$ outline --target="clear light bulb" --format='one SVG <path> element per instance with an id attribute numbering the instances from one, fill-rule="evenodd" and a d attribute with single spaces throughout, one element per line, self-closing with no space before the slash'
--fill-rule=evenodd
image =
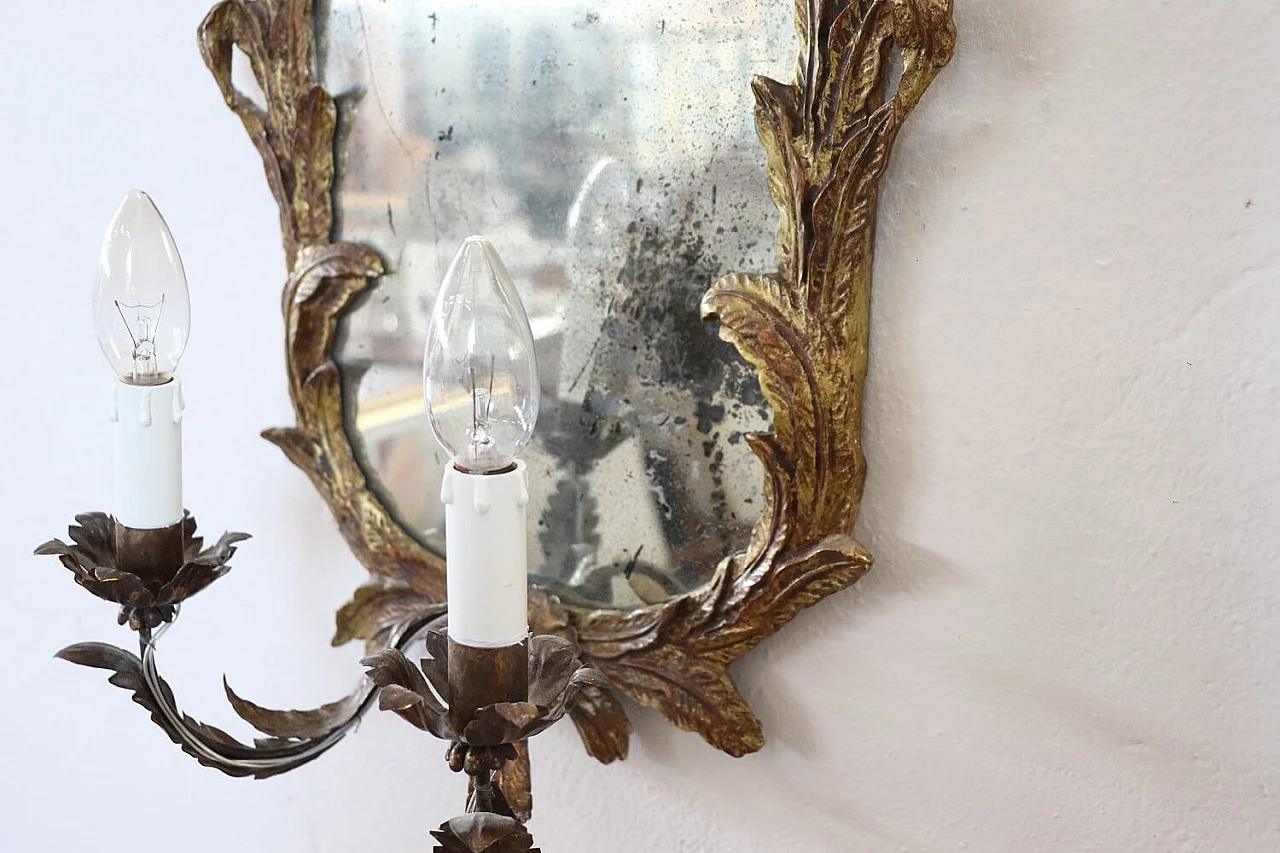
<path id="1" fill-rule="evenodd" d="M 466 239 L 449 267 L 434 306 L 424 357 L 424 391 L 430 423 L 437 439 L 450 452 L 459 467 L 473 473 L 496 473 L 509 469 L 532 435 L 539 409 L 539 388 L 533 338 L 528 318 L 512 278 L 492 246 L 481 236 Z"/>
<path id="2" fill-rule="evenodd" d="M 189 296 L 184 268 L 171 232 L 152 200 L 145 192 L 133 191 L 124 198 L 109 224 L 101 247 L 93 304 L 96 331 L 103 352 L 121 380 L 136 385 L 159 385 L 171 379 L 188 341 L 190 326 Z"/>

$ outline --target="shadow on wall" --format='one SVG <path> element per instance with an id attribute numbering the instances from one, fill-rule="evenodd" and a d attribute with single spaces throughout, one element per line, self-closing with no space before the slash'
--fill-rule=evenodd
<path id="1" fill-rule="evenodd" d="M 948 188 L 961 172 L 976 173 L 1000 162 L 1010 152 L 996 146 L 991 128 L 1010 123 L 1026 101 L 1036 95 L 1050 79 L 1050 68 L 1063 69 L 1065 60 L 1060 54 L 1062 41 L 1048 36 L 1061 30 L 1066 21 L 1046 21 L 1045 10 L 1029 4 L 1011 4 L 994 0 L 971 2 L 955 2 L 958 47 L 955 58 L 933 84 L 901 132 L 882 187 L 878 250 L 892 249 L 885 239 L 885 230 L 893 230 L 895 213 L 911 211 L 938 211 L 942 199 L 956 197 Z M 880 330 L 873 323 L 873 348 Z M 880 280 L 877 290 L 882 292 L 886 283 Z M 917 236 L 906 242 L 917 247 Z"/>

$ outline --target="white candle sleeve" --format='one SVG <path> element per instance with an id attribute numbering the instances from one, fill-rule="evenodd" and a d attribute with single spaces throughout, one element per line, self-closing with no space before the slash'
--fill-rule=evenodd
<path id="1" fill-rule="evenodd" d="M 513 471 L 497 474 L 467 474 L 450 464 L 446 469 L 440 497 L 445 506 L 447 571 L 448 631 L 452 641 L 474 647 L 503 647 L 523 641 L 528 633 L 526 506 L 528 502 L 527 467 L 519 461 Z"/>
<path id="2" fill-rule="evenodd" d="M 181 424 L 184 406 L 179 379 L 173 379 L 161 385 L 135 385 L 120 381 L 115 382 L 110 417 L 113 435 L 113 514 L 120 524 L 135 529 L 158 529 L 179 522 L 183 516 L 181 451 L 182 445 Z"/>

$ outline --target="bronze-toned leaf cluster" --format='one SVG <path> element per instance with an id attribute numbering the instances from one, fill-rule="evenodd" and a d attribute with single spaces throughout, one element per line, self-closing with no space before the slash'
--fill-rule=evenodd
<path id="1" fill-rule="evenodd" d="M 872 557 L 851 535 L 867 471 L 861 443 L 861 415 L 870 341 L 870 308 L 878 189 L 899 130 L 956 47 L 951 0 L 795 0 L 800 51 L 794 83 L 755 79 L 756 124 L 768 158 L 767 185 L 781 215 L 776 273 L 728 275 L 710 287 L 701 311 L 759 372 L 761 388 L 773 410 L 775 432 L 748 439 L 765 470 L 764 510 L 745 551 L 723 558 L 708 585 L 681 598 L 629 612 L 563 607 L 565 625 L 552 627 L 545 593 L 531 589 L 530 624 L 536 634 L 561 633 L 619 690 L 734 756 L 757 750 L 764 744 L 761 725 L 729 675 L 728 666 L 813 603 L 856 582 L 870 568 Z M 339 613 L 335 643 L 361 638 L 378 647 L 396 623 L 445 597 L 445 561 L 416 540 L 369 484 L 345 428 L 342 384 L 332 357 L 340 319 L 383 268 L 369 249 L 336 239 L 332 212 L 338 103 L 319 85 L 315 68 L 312 0 L 227 0 L 214 8 L 201 27 L 201 49 L 229 107 L 239 116 L 261 156 L 278 207 L 289 274 L 284 291 L 287 371 L 297 425 L 264 432 L 304 471 L 329 504 L 343 535 L 373 577 Z M 570 712 L 589 752 L 604 762 L 624 757 L 631 724 L 609 694 L 584 684 L 572 698 Z M 232 84 L 231 59 L 236 45 L 245 52 L 267 101 L 262 109 Z M 395 691 L 408 714 L 428 721 L 430 704 Z M 894 85 L 889 58 L 896 52 L 902 58 L 902 76 Z"/>
<path id="2" fill-rule="evenodd" d="M 527 821 L 533 811 L 527 740 L 552 726 L 582 699 L 590 709 L 617 707 L 607 680 L 597 671 L 582 663 L 571 640 L 553 635 L 536 635 L 527 643 L 527 661 L 518 681 L 528 685 L 520 689 L 525 701 L 500 702 L 479 707 L 451 708 L 450 645 L 444 630 L 429 630 L 424 637 L 428 656 L 417 668 L 398 649 L 386 649 L 363 658 L 369 677 L 380 689 L 379 708 L 392 711 L 416 727 L 450 742 L 445 757 L 454 772 L 465 772 L 469 778 L 468 812 L 492 812 Z M 496 669 L 464 671 L 460 678 L 478 676 L 504 681 L 513 675 Z"/>
<path id="3" fill-rule="evenodd" d="M 539 853 L 538 849 L 533 847 L 534 840 L 522 824 L 511 817 L 482 812 L 464 815 L 450 820 L 431 833 L 440 843 L 433 848 L 434 853 Z"/>
<path id="4" fill-rule="evenodd" d="M 503 762 L 517 758 L 511 745 L 541 733 L 562 718 L 583 689 L 590 687 L 606 692 L 611 686 L 598 671 L 581 663 L 572 642 L 552 635 L 536 635 L 529 642 L 529 684 L 528 701 L 501 703 L 478 708 L 473 718 L 460 731 L 455 729 L 449 715 L 448 642 L 445 633 L 433 630 L 425 635 L 428 655 L 418 668 L 396 649 L 386 649 L 362 659 L 370 678 L 381 688 L 379 707 L 396 713 L 416 727 L 458 745 L 449 752 L 449 762 L 455 771 L 466 769 L 471 776 L 483 769 L 498 770 Z"/>
<path id="5" fill-rule="evenodd" d="M 222 730 L 195 719 L 179 710 L 172 690 L 156 669 L 154 640 L 149 630 L 140 631 L 142 657 L 108 644 L 92 642 L 72 645 L 58 652 L 57 657 L 79 665 L 112 671 L 108 682 L 131 693 L 133 701 L 149 711 L 154 722 L 164 730 L 171 740 L 202 764 L 236 777 L 268 778 L 311 762 L 338 743 L 373 705 L 377 687 L 364 680 L 354 692 L 340 700 L 312 710 L 284 711 L 267 709 L 238 697 L 224 681 L 225 692 L 236 713 L 266 736 L 244 744 Z M 408 623 L 394 641 L 403 647 L 417 639 L 428 624 L 444 612 L 440 606 L 427 611 L 421 619 Z"/>
<path id="6" fill-rule="evenodd" d="M 253 745 L 241 743 L 222 730 L 194 719 L 178 710 L 171 688 L 157 673 L 149 678 L 146 665 L 138 656 L 110 644 L 91 642 L 72 645 L 58 652 L 56 657 L 79 665 L 112 671 L 108 682 L 130 692 L 134 702 L 149 711 L 152 719 L 177 745 L 203 765 L 215 768 L 230 776 L 264 778 L 284 772 L 311 760 L 319 754 L 308 755 L 305 744 L 278 740 L 262 740 Z"/>
<path id="7" fill-rule="evenodd" d="M 160 584 L 148 582 L 128 570 L 127 556 L 117 553 L 114 522 L 107 514 L 96 512 L 76 516 L 76 524 L 68 527 L 71 546 L 55 538 L 36 549 L 35 554 L 56 556 L 73 574 L 76 582 L 96 596 L 120 605 L 118 620 L 121 625 L 128 623 L 133 630 L 153 629 L 173 619 L 179 604 L 202 590 L 229 571 L 228 563 L 236 550 L 235 544 L 250 538 L 248 534 L 227 532 L 210 548 L 202 550 L 203 539 L 195 535 L 196 523 L 191 513 L 186 513 L 181 524 L 184 547 L 184 562 L 172 579 Z"/>

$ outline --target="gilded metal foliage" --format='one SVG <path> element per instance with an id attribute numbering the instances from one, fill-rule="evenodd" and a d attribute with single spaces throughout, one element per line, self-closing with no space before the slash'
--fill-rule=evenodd
<path id="1" fill-rule="evenodd" d="M 867 473 L 859 435 L 869 342 L 870 299 L 878 185 L 900 126 L 955 49 L 950 0 L 875 0 L 859 2 L 799 1 L 795 11 L 802 49 L 795 83 L 787 85 L 759 76 L 754 82 L 757 127 L 768 156 L 768 186 L 782 217 L 778 238 L 779 271 L 768 275 L 734 274 L 717 281 L 703 299 L 703 317 L 721 321 L 720 334 L 759 370 L 761 387 L 774 412 L 775 433 L 748 438 L 766 471 L 766 505 L 746 551 L 724 559 L 708 587 L 687 597 L 634 614 L 589 613 L 577 625 L 586 656 L 623 692 L 658 708 L 678 725 L 698 731 L 712 744 L 735 756 L 761 748 L 761 726 L 728 675 L 727 666 L 814 602 L 857 581 L 871 566 L 872 557 L 851 535 Z M 903 54 L 903 75 L 895 91 L 886 92 L 889 53 L 896 48 Z"/>
<path id="2" fill-rule="evenodd" d="M 264 431 L 311 480 L 334 511 L 340 528 L 356 555 L 382 585 L 397 587 L 392 595 L 365 592 L 364 603 L 376 603 L 374 614 L 360 620 L 358 635 L 367 638 L 387 627 L 382 614 L 393 613 L 392 622 L 406 614 L 396 603 L 408 598 L 412 612 L 424 601 L 444 601 L 444 559 L 422 547 L 405 532 L 373 494 L 344 431 L 339 374 L 331 356 L 340 315 L 383 269 L 381 261 L 371 250 L 349 242 L 332 242 L 334 165 L 337 107 L 331 95 L 315 82 L 311 0 L 227 0 L 214 7 L 199 27 L 200 48 L 228 106 L 238 115 L 263 160 L 268 183 L 279 207 L 286 264 L 290 270 L 283 294 L 289 388 L 298 421 L 294 427 Z M 232 84 L 232 60 L 236 47 L 243 51 L 267 101 L 261 106 Z"/>
<path id="3" fill-rule="evenodd" d="M 532 630 L 564 636 L 618 689 L 734 756 L 760 749 L 761 726 L 728 674 L 728 666 L 811 604 L 861 578 L 872 557 L 851 535 L 867 471 L 859 434 L 869 341 L 869 313 L 878 188 L 898 130 L 956 47 L 950 0 L 797 0 L 795 10 L 801 50 L 794 83 L 755 79 L 756 123 L 768 157 L 768 188 L 781 213 L 777 273 L 729 275 L 714 284 L 703 300 L 703 316 L 720 321 L 720 331 L 759 372 L 761 388 L 773 409 L 775 432 L 748 439 L 765 468 L 765 508 L 745 551 L 725 557 L 705 588 L 662 604 L 627 612 L 569 608 L 532 589 Z M 370 488 L 343 425 L 341 386 L 332 355 L 338 320 L 383 268 L 372 251 L 332 239 L 336 106 L 315 79 L 311 0 L 227 0 L 215 7 L 201 26 L 200 41 L 206 63 L 258 149 L 279 207 L 289 276 L 284 292 L 288 372 L 297 425 L 265 432 L 306 473 L 328 502 L 352 550 L 374 577 L 339 613 L 336 643 L 361 638 L 377 647 L 395 624 L 445 595 L 443 559 L 414 541 Z M 569 710 L 589 752 L 603 762 L 625 757 L 631 724 L 608 690 L 588 684 Z M 231 55 L 237 45 L 247 54 L 267 101 L 263 109 L 232 86 Z M 889 56 L 896 50 L 902 57 L 902 78 L 891 88 Z"/>

